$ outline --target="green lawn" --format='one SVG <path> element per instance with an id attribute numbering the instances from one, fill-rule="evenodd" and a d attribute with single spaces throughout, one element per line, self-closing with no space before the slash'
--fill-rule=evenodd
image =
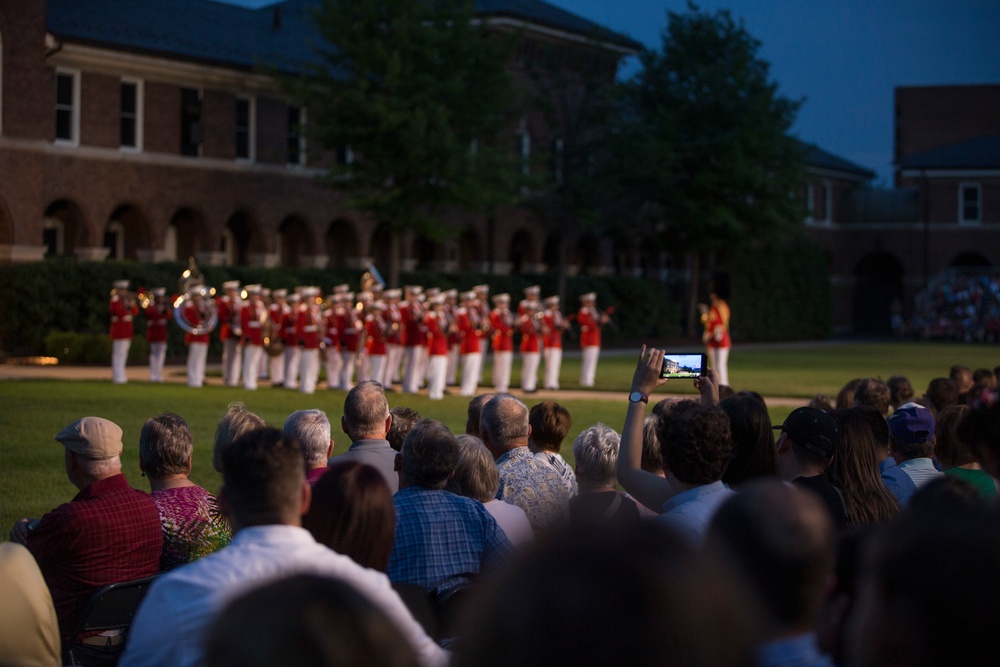
<path id="1" fill-rule="evenodd" d="M 63 451 L 53 437 L 61 428 L 81 416 L 98 415 L 113 420 L 123 428 L 125 444 L 123 459 L 126 474 L 134 486 L 147 488 L 137 469 L 137 438 L 145 419 L 164 410 L 179 413 L 192 425 L 196 446 L 193 480 L 214 492 L 221 480 L 211 467 L 211 442 L 218 419 L 231 401 L 242 401 L 270 424 L 280 427 L 288 414 L 297 409 L 318 408 L 326 411 L 334 422 L 335 453 L 345 450 L 349 442 L 338 426 L 345 393 L 321 389 L 309 398 L 297 392 L 261 387 L 257 392 L 210 386 L 195 391 L 182 385 L 137 383 L 117 387 L 108 382 L 23 380 L 0 382 L 0 526 L 5 530 L 20 516 L 38 516 L 76 493 L 63 472 Z M 1000 363 L 1000 353 L 996 346 L 897 344 L 776 345 L 749 349 L 736 348 L 731 357 L 730 379 L 736 389 L 755 389 L 766 396 L 799 397 L 806 400 L 818 391 L 833 396 L 845 382 L 855 377 L 907 374 L 919 395 L 933 377 L 945 375 L 953 363 L 992 368 Z M 563 400 L 575 420 L 562 454 L 571 461 L 569 447 L 580 430 L 600 421 L 620 430 L 624 414 L 624 396 L 630 383 L 636 356 L 605 354 L 600 363 L 597 390 L 620 392 L 622 400 Z M 390 406 L 408 405 L 428 417 L 438 418 L 458 433 L 464 429 L 467 399 L 447 395 L 443 401 L 431 401 L 424 396 L 389 394 Z M 562 379 L 563 388 L 575 390 L 580 360 L 567 358 Z M 694 393 L 690 381 L 672 381 L 661 392 Z M 772 406 L 772 419 L 779 424 L 793 407 Z"/>

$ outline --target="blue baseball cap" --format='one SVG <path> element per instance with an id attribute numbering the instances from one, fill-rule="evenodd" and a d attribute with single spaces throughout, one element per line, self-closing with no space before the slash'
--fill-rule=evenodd
<path id="1" fill-rule="evenodd" d="M 914 402 L 909 402 L 898 407 L 887 421 L 892 438 L 898 442 L 909 444 L 915 444 L 927 442 L 934 438 L 936 422 L 933 413 L 925 407 Z"/>

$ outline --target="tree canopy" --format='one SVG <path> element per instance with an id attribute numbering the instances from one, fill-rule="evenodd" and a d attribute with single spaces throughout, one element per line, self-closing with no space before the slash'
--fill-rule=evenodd
<path id="1" fill-rule="evenodd" d="M 498 133 L 508 122 L 516 94 L 506 68 L 511 48 L 510 38 L 487 31 L 485 25 L 474 21 L 471 0 L 324 0 L 313 15 L 323 43 L 317 50 L 318 60 L 288 86 L 297 101 L 308 110 L 308 135 L 342 158 L 329 166 L 327 184 L 348 194 L 348 205 L 391 227 L 393 237 L 375 242 L 392 244 L 390 282 L 397 283 L 400 234 L 412 231 L 438 241 L 457 234 L 458 229 L 442 222 L 442 212 L 450 207 L 485 208 L 517 191 L 510 178 L 502 178 L 506 163 L 494 150 Z"/>

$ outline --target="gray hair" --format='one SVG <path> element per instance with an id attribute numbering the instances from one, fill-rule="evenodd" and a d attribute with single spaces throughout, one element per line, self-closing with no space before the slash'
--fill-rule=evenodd
<path id="1" fill-rule="evenodd" d="M 643 426 L 643 436 L 642 453 L 640 465 L 642 470 L 660 475 L 663 469 L 662 461 L 661 444 L 658 437 L 657 432 L 660 417 L 655 414 L 650 414 L 645 418 Z"/>
<path id="2" fill-rule="evenodd" d="M 574 441 L 572 449 L 576 463 L 576 472 L 577 478 L 594 486 L 614 486 L 616 482 L 616 467 L 621 438 L 617 432 L 602 423 L 598 423 L 580 433 Z"/>
<path id="3" fill-rule="evenodd" d="M 294 411 L 284 422 L 283 431 L 285 435 L 298 441 L 302 448 L 307 469 L 325 464 L 331 440 L 331 427 L 328 417 L 323 411 L 316 409 Z"/>
<path id="4" fill-rule="evenodd" d="M 178 474 L 186 474 L 193 452 L 193 437 L 189 426 L 183 418 L 171 412 L 166 412 L 146 420 L 141 430 L 139 441 L 139 458 L 147 475 L 151 478 L 156 479 Z"/>
<path id="5" fill-rule="evenodd" d="M 485 503 L 495 498 L 499 487 L 499 472 L 493 456 L 479 437 L 464 434 L 457 436 L 459 456 L 455 474 L 445 487 L 449 491 Z"/>
<path id="6" fill-rule="evenodd" d="M 267 426 L 263 419 L 248 410 L 242 402 L 233 402 L 228 405 L 227 411 L 220 420 L 215 433 L 213 445 L 213 467 L 216 471 L 221 473 L 223 468 L 223 451 L 229 447 L 236 439 L 253 430 Z"/>
<path id="7" fill-rule="evenodd" d="M 344 416 L 348 430 L 355 437 L 365 436 L 380 433 L 384 434 L 385 421 L 389 416 L 389 408 L 383 386 L 376 381 L 368 380 L 359 383 L 349 392 L 345 400 L 344 409 Z"/>
<path id="8" fill-rule="evenodd" d="M 518 439 L 527 438 L 530 432 L 529 419 L 529 410 L 523 402 L 508 394 L 499 394 L 487 402 L 483 408 L 481 416 L 480 428 L 485 440 L 505 448 Z"/>
<path id="9" fill-rule="evenodd" d="M 83 473 L 90 477 L 97 478 L 102 478 L 114 475 L 121 472 L 121 460 L 119 455 L 105 459 L 92 459 L 78 454 L 77 458 L 78 464 Z"/>

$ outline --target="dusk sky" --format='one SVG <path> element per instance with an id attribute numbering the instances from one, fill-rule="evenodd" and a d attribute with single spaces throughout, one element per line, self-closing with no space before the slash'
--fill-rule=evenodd
<path id="1" fill-rule="evenodd" d="M 772 64 L 772 78 L 778 82 L 782 94 L 793 99 L 805 99 L 792 132 L 801 139 L 877 172 L 876 182 L 889 186 L 892 181 L 893 131 L 893 92 L 896 86 L 990 83 L 1000 84 L 1000 0 L 728 0 L 702 0 L 697 4 L 705 10 L 729 9 L 761 43 L 760 56 Z M 688 4 L 683 0 L 551 0 L 551 3 L 627 35 L 652 48 L 659 48 L 667 11 L 683 12 Z M 236 4 L 255 6 L 270 4 L 272 0 L 227 0 Z M 634 63 L 625 67 L 626 75 L 637 71 Z"/>

